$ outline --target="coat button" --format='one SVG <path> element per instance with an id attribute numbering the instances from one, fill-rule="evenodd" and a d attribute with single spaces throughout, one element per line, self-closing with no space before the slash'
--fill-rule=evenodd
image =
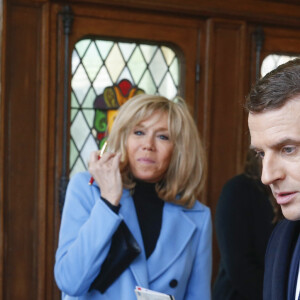
<path id="1" fill-rule="evenodd" d="M 175 279 L 174 279 L 170 281 L 170 284 L 169 282 L 170 287 L 174 288 L 178 285 L 178 281 Z"/>

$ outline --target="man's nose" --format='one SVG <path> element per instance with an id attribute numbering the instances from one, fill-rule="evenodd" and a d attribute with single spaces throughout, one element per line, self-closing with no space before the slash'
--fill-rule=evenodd
<path id="1" fill-rule="evenodd" d="M 284 170 L 280 162 L 280 159 L 273 156 L 266 156 L 265 154 L 265 156 L 262 163 L 262 171 L 261 180 L 263 184 L 268 185 L 269 185 L 275 182 L 284 178 Z"/>

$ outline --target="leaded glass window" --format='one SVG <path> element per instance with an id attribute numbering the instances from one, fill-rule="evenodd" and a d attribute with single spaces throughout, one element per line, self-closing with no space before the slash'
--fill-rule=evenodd
<path id="1" fill-rule="evenodd" d="M 264 76 L 271 71 L 276 68 L 280 65 L 285 63 L 297 57 L 298 56 L 281 55 L 275 54 L 271 54 L 267 56 L 266 56 L 262 63 L 261 68 L 261 74 L 262 78 Z"/>
<path id="2" fill-rule="evenodd" d="M 69 162 L 70 170 L 70 176 L 80 171 L 87 169 L 87 164 L 90 152 L 99 149 L 106 138 L 106 134 L 119 106 L 129 98 L 138 93 L 159 94 L 171 99 L 179 94 L 180 80 L 180 63 L 178 54 L 170 46 L 131 42 L 102 40 L 89 38 L 77 41 L 72 53 L 71 103 L 70 154 Z"/>

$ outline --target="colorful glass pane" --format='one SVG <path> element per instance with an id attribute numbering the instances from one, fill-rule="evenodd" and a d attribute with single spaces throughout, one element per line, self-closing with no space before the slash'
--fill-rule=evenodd
<path id="1" fill-rule="evenodd" d="M 160 94 L 169 98 L 173 98 L 178 94 L 180 82 L 180 62 L 174 50 L 164 45 L 146 44 L 141 44 L 134 42 L 120 42 L 88 38 L 78 41 L 73 49 L 71 67 L 72 71 L 71 88 L 71 126 L 70 131 L 71 135 L 70 148 L 70 176 L 86 169 L 90 152 L 99 149 L 104 142 L 119 108 L 122 104 L 137 93 Z"/>

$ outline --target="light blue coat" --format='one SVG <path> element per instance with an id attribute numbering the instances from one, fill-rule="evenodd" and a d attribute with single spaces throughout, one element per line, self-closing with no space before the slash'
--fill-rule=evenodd
<path id="1" fill-rule="evenodd" d="M 109 300 L 137 300 L 134 292 L 135 286 L 140 286 L 161 292 L 174 295 L 176 300 L 210 300 L 212 257 L 212 234 L 210 209 L 197 201 L 192 209 L 187 209 L 179 205 L 168 203 L 164 203 L 161 231 L 154 251 L 146 261 L 143 243 L 133 200 L 129 191 L 124 189 L 119 214 L 114 213 L 100 198 L 100 191 L 96 182 L 92 186 L 88 185 L 90 177 L 88 171 L 73 176 L 68 186 L 61 224 L 58 249 L 56 253 L 55 278 L 58 286 L 63 292 L 63 300 L 85 300 L 90 299 Z M 102 294 L 96 290 L 88 292 L 89 287 L 98 274 L 109 250 L 111 238 L 123 219 L 143 251 L 109 288 Z M 170 282 L 175 279 L 178 283 L 176 287 L 171 287 Z"/>

